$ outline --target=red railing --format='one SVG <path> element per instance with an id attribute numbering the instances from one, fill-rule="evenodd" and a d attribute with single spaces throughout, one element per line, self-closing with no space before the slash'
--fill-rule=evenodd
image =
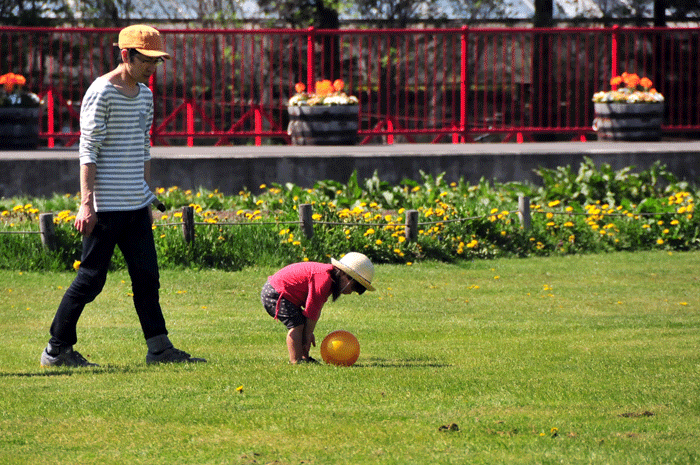
<path id="1" fill-rule="evenodd" d="M 465 28 L 455 29 L 347 30 L 200 30 L 160 29 L 172 58 L 151 79 L 155 108 L 152 143 L 162 145 L 249 144 L 288 143 L 286 101 L 294 92 L 294 83 L 342 77 L 348 90 L 360 99 L 360 132 L 362 143 L 510 141 L 569 139 L 584 140 L 592 136 L 593 107 L 591 97 L 595 91 L 608 89 L 611 76 L 626 71 L 649 77 L 666 98 L 663 133 L 693 136 L 700 132 L 700 58 L 700 28 Z M 41 132 L 50 148 L 56 144 L 72 145 L 79 135 L 79 106 L 86 88 L 98 76 L 116 67 L 118 54 L 111 44 L 116 41 L 118 29 L 1 28 L 0 51 L 3 55 L 0 75 L 10 71 L 26 75 L 29 87 L 40 94 L 46 103 Z"/>

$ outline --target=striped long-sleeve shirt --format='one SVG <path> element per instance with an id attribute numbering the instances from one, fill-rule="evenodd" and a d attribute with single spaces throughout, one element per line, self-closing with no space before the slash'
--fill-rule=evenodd
<path id="1" fill-rule="evenodd" d="M 81 130 L 79 153 L 80 165 L 94 163 L 96 167 L 94 191 L 95 207 L 96 211 L 127 211 L 139 209 L 149 204 L 153 198 L 149 188 L 144 178 L 144 163 L 150 159 L 149 133 L 153 118 L 153 96 L 149 88 L 143 84 L 139 84 L 139 94 L 133 98 L 122 95 L 106 78 L 100 77 L 89 87 L 83 99 L 80 118 Z"/>

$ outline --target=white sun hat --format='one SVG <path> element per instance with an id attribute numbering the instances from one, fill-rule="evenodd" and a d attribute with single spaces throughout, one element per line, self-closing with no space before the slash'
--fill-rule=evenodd
<path id="1" fill-rule="evenodd" d="M 331 264 L 346 273 L 369 291 L 373 291 L 376 289 L 370 284 L 374 276 L 374 268 L 371 262 L 364 254 L 355 252 L 350 252 L 342 257 L 340 261 L 331 258 Z"/>

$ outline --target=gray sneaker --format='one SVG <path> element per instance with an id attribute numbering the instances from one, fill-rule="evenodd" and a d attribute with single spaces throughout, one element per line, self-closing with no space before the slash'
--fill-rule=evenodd
<path id="1" fill-rule="evenodd" d="M 40 361 L 42 367 L 56 367 L 60 366 L 73 367 L 98 367 L 99 365 L 94 363 L 88 362 L 86 358 L 82 356 L 79 352 L 73 350 L 72 345 L 71 347 L 59 348 L 56 354 L 49 354 L 49 347 L 47 346 L 42 353 Z"/>
<path id="2" fill-rule="evenodd" d="M 147 354 L 146 361 L 148 364 L 165 363 L 206 363 L 206 359 L 193 357 L 189 354 L 173 347 L 165 350 L 162 352 L 155 354 L 149 351 Z"/>

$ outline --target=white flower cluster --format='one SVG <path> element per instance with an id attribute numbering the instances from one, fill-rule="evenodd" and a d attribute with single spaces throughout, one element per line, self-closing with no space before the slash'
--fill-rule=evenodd
<path id="1" fill-rule="evenodd" d="M 663 102 L 664 98 L 662 94 L 653 90 L 646 91 L 632 90 L 628 88 L 623 88 L 615 91 L 601 91 L 594 94 L 592 100 L 596 103 L 650 103 Z"/>
<path id="2" fill-rule="evenodd" d="M 356 96 L 349 96 L 344 93 L 333 93 L 325 96 L 321 96 L 313 94 L 310 95 L 303 93 L 295 95 L 289 99 L 288 104 L 290 106 L 302 106 L 306 105 L 311 106 L 315 106 L 350 105 L 356 105 L 360 103 Z"/>

